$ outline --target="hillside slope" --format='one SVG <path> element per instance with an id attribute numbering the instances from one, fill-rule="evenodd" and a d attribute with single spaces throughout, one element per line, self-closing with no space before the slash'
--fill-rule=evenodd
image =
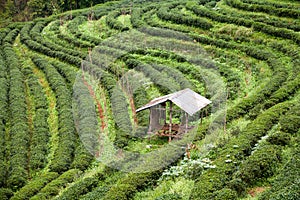
<path id="1" fill-rule="evenodd" d="M 291 0 L 276 1 L 272 0 L 229 0 L 211 1 L 207 0 L 187 1 L 168 0 L 134 1 L 124 0 L 105 3 L 86 9 L 69 11 L 62 14 L 23 23 L 14 23 L 0 30 L 0 199 L 153 199 L 157 200 L 176 199 L 297 199 L 300 195 L 299 169 L 300 165 L 299 151 L 300 119 L 300 2 Z M 196 128 L 181 139 L 168 143 L 168 138 L 148 137 L 147 131 L 149 110 L 136 113 L 135 110 L 154 98 L 189 87 L 214 102 L 206 110 L 189 119 Z M 180 112 L 174 108 L 176 123 L 180 118 Z M 187 144 L 192 144 L 190 149 L 186 152 Z M 200 116 L 204 117 L 200 124 Z"/>

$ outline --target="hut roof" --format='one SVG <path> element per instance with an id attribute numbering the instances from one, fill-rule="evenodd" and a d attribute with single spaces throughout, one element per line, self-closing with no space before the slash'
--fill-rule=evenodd
<path id="1" fill-rule="evenodd" d="M 138 112 L 149 108 L 167 101 L 171 101 L 191 116 L 212 102 L 199 94 L 188 88 L 185 89 L 171 94 L 170 94 L 160 97 L 154 99 L 142 107 L 136 110 L 136 112 Z"/>

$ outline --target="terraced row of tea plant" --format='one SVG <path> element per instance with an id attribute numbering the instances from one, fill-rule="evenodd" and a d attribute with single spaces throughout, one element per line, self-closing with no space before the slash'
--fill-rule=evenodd
<path id="1" fill-rule="evenodd" d="M 300 101 L 300 33 L 300 3 L 292 0 L 277 1 L 271 0 L 222 0 L 218 1 L 202 0 L 181 1 L 173 0 L 129 1 L 124 0 L 105 3 L 87 9 L 75 10 L 27 22 L 14 23 L 0 30 L 0 173 L 0 199 L 166 199 L 297 199 L 300 195 L 299 171 Z M 204 116 L 202 123 L 193 118 L 198 128 L 180 139 L 168 143 L 168 139 L 155 136 L 148 138 L 149 110 L 136 113 L 136 109 L 153 99 L 186 88 L 190 88 L 211 100 L 212 104 L 204 112 L 196 114 Z M 193 143 L 189 158 L 185 151 L 186 143 Z"/>

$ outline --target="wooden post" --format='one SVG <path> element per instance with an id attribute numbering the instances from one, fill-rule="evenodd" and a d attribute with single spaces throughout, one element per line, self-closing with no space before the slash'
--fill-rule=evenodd
<path id="1" fill-rule="evenodd" d="M 152 128 L 151 130 L 152 126 L 152 111 L 153 113 L 152 108 L 148 109 L 150 110 L 149 120 L 149 124 L 148 131 L 149 140 L 151 140 L 151 136 Z"/>
<path id="2" fill-rule="evenodd" d="M 188 125 L 188 113 L 185 113 L 186 120 L 185 124 L 186 122 L 185 127 L 185 133 L 187 133 Z"/>
<path id="3" fill-rule="evenodd" d="M 171 138 L 172 126 L 172 103 L 170 100 L 170 106 L 169 121 L 169 142 L 171 142 Z"/>
<path id="4" fill-rule="evenodd" d="M 201 110 L 201 126 L 203 122 L 203 110 Z"/>

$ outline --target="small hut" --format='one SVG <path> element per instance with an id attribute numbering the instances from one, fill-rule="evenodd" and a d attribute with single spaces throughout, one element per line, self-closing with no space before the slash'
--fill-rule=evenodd
<path id="1" fill-rule="evenodd" d="M 185 133 L 194 127 L 188 125 L 188 116 L 192 116 L 199 111 L 204 108 L 212 102 L 199 94 L 188 88 L 183 90 L 170 94 L 160 97 L 154 99 L 142 107 L 136 110 L 136 113 L 146 109 L 150 109 L 150 122 L 149 126 L 148 133 L 154 133 L 160 136 L 168 136 L 170 141 L 172 137 L 175 138 L 181 137 L 183 133 Z M 176 124 L 177 123 L 172 123 L 173 113 L 173 104 L 179 107 L 185 114 L 181 117 L 181 122 Z M 167 118 L 169 114 L 169 121 L 167 124 Z M 167 104 L 170 107 L 167 110 Z"/>

